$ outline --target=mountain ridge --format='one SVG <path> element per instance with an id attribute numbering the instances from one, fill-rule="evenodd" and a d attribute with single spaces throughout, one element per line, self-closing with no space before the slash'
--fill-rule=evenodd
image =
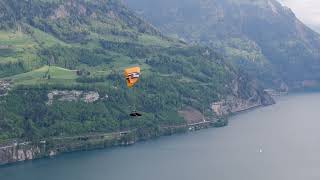
<path id="1" fill-rule="evenodd" d="M 127 5 L 152 23 L 166 34 L 183 39 L 190 43 L 198 43 L 212 47 L 221 52 L 236 65 L 250 74 L 258 78 L 263 83 L 265 87 L 272 87 L 279 88 L 284 82 L 291 87 L 301 86 L 301 82 L 305 80 L 319 80 L 319 74 L 318 72 L 320 52 L 318 50 L 320 47 L 320 36 L 296 18 L 292 10 L 282 5 L 274 0 L 244 1 L 234 0 L 214 0 L 210 1 L 202 0 L 185 0 L 181 2 L 164 0 L 165 1 L 152 0 L 148 1 L 144 0 L 126 0 Z"/>

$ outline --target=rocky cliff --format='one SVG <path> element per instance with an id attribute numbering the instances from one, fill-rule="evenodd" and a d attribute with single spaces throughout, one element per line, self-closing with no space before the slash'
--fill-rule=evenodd
<path id="1" fill-rule="evenodd" d="M 11 87 L 11 81 L 9 80 L 0 80 L 0 96 L 4 96 L 7 95 L 7 94 Z"/>
<path id="2" fill-rule="evenodd" d="M 237 80 L 234 80 L 231 86 L 232 91 L 231 95 L 226 96 L 224 97 L 219 101 L 214 102 L 211 104 L 211 108 L 214 113 L 219 117 L 226 116 L 232 114 L 250 109 L 261 106 L 266 106 L 274 104 L 275 102 L 271 95 L 265 91 L 261 90 L 254 81 L 248 84 L 251 88 L 251 90 L 245 92 L 243 91 L 244 87 L 242 82 L 247 80 L 248 77 L 244 76 L 240 76 Z"/>
<path id="3" fill-rule="evenodd" d="M 2 164 L 6 164 L 16 162 L 30 160 L 40 157 L 43 152 L 44 151 L 42 147 L 34 145 L 30 142 L 26 142 L 22 143 L 13 142 L 13 143 L 4 144 L 1 146 L 0 147 L 0 165 Z"/>
<path id="4" fill-rule="evenodd" d="M 253 96 L 252 98 L 248 99 L 242 99 L 232 96 L 227 97 L 227 98 L 221 101 L 213 102 L 211 106 L 212 109 L 215 114 L 219 116 L 224 116 L 232 114 L 243 111 L 262 106 L 271 105 L 275 103 L 275 101 L 271 98 L 269 94 L 265 93 L 262 97 L 263 98 L 259 98 L 259 96 Z"/>
<path id="5" fill-rule="evenodd" d="M 13 141 L 5 143 L 0 143 L 0 165 L 10 164 L 12 163 L 31 160 L 47 157 L 53 157 L 62 153 L 80 151 L 86 151 L 90 150 L 106 148 L 116 146 L 126 146 L 131 145 L 141 140 L 145 140 L 156 137 L 164 135 L 169 135 L 181 132 L 185 132 L 189 129 L 187 125 L 183 125 L 181 126 L 169 126 L 141 131 L 136 130 L 111 133 L 99 133 L 88 135 L 77 136 L 67 137 L 60 137 L 52 138 L 45 140 L 35 141 L 37 140 L 26 142 L 27 141 L 21 142 Z"/>
<path id="6" fill-rule="evenodd" d="M 0 165 L 36 159 L 46 157 L 50 157 L 55 156 L 61 153 L 77 151 L 88 150 L 100 148 L 104 148 L 117 145 L 128 145 L 135 142 L 135 139 L 128 136 L 129 132 L 124 132 L 122 133 L 112 133 L 104 134 L 88 135 L 69 137 L 52 138 L 47 140 L 27 142 L 21 142 L 19 143 L 15 141 L 4 144 L 0 144 Z"/>

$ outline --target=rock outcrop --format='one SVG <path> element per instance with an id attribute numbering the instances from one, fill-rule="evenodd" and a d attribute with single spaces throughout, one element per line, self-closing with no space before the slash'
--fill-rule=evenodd
<path id="1" fill-rule="evenodd" d="M 34 159 L 40 156 L 41 156 L 41 148 L 40 146 L 36 146 L 29 142 L 19 143 L 13 142 L 15 143 L 5 145 L 5 146 L 0 147 L 0 165 L 2 164 L 6 164 L 16 162 L 30 160 Z"/>
<path id="2" fill-rule="evenodd" d="M 230 86 L 231 91 L 232 89 L 232 95 L 229 95 L 223 98 L 219 101 L 211 103 L 211 107 L 212 111 L 219 117 L 225 116 L 231 114 L 243 111 L 257 107 L 262 106 L 266 106 L 274 104 L 275 102 L 271 95 L 269 94 L 260 87 L 253 81 L 252 82 L 247 84 L 250 88 L 243 87 L 244 83 L 244 81 L 248 81 L 248 77 L 243 76 L 243 77 L 239 76 L 237 80 L 236 78 Z M 248 89 L 246 90 L 243 89 Z"/>
<path id="3" fill-rule="evenodd" d="M 247 110 L 258 107 L 263 106 L 271 105 L 275 103 L 271 96 L 266 93 L 265 92 L 262 96 L 258 97 L 253 97 L 250 99 L 242 99 L 237 97 L 231 96 L 230 96 L 223 100 L 217 102 L 213 102 L 211 106 L 212 111 L 219 117 L 224 116 L 235 113 Z"/>
<path id="4" fill-rule="evenodd" d="M 0 97 L 3 96 L 7 95 L 7 94 L 11 87 L 11 81 L 9 80 L 0 80 Z"/>
<path id="5" fill-rule="evenodd" d="M 70 91 L 63 91 L 55 90 L 48 93 L 48 100 L 47 104 L 50 105 L 52 104 L 54 100 L 63 101 L 82 101 L 88 103 L 92 103 L 98 101 L 100 98 L 101 100 L 99 93 L 97 92 L 91 91 L 87 92 L 74 90 Z M 106 98 L 108 98 L 108 96 L 103 97 Z"/>

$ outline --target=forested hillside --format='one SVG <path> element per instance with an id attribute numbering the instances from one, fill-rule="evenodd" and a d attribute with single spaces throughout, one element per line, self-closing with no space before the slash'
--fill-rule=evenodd
<path id="1" fill-rule="evenodd" d="M 318 81 L 320 77 L 319 71 L 320 59 L 320 36 L 307 27 L 299 20 L 289 8 L 283 6 L 275 0 L 169 0 L 125 0 L 130 8 L 134 9 L 136 13 L 142 16 L 168 35 L 184 40 L 189 43 L 204 44 L 214 48 L 221 52 L 239 67 L 259 79 L 265 86 L 278 88 L 285 87 L 284 83 L 292 87 L 300 87 L 305 80 L 313 80 Z"/>
<path id="2" fill-rule="evenodd" d="M 116 0 L 2 0 L 0 4 L 0 125 L 0 140 L 15 138 L 28 139 L 36 139 L 57 136 L 62 136 L 101 132 L 111 132 L 129 129 L 137 129 L 142 133 L 150 130 L 154 131 L 160 126 L 166 126 L 186 123 L 185 119 L 179 115 L 179 111 L 191 108 L 203 112 L 208 119 L 218 115 L 211 110 L 211 103 L 229 98 L 233 98 L 259 105 L 272 103 L 269 98 L 251 78 L 230 65 L 212 49 L 198 46 L 190 46 L 178 40 L 166 37 L 149 24 L 141 19 Z M 127 89 L 122 74 L 124 67 L 139 65 L 142 69 L 141 79 L 133 92 Z M 138 119 L 129 118 L 129 114 L 134 103 L 144 115 Z"/>

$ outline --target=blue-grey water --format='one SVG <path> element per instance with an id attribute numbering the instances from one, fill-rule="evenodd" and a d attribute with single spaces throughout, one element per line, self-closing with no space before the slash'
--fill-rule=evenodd
<path id="1" fill-rule="evenodd" d="M 72 153 L 59 156 L 53 159 L 44 159 L 2 167 L 0 169 L 0 180 L 7 180 L 165 180 L 268 180 L 320 180 L 320 94 L 301 94 L 283 97 L 279 99 L 277 105 L 256 109 L 252 111 L 242 113 L 231 118 L 230 126 L 224 128 L 203 130 L 198 132 L 166 137 L 137 144 L 133 146 L 124 148 L 116 148 L 86 152 Z"/>

